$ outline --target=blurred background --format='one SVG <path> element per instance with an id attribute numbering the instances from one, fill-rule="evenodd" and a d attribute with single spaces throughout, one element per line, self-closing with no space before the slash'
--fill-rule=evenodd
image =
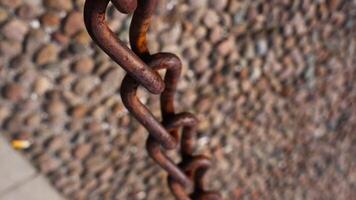
<path id="1" fill-rule="evenodd" d="M 323 200 L 349 200 L 356 199 L 356 29 L 356 0 L 161 0 L 149 32 L 149 44 L 151 52 L 163 51 L 176 53 L 182 59 L 184 67 L 176 102 L 178 111 L 189 111 L 195 113 L 200 120 L 196 152 L 207 154 L 213 158 L 213 166 L 209 172 L 207 184 L 212 189 L 221 191 L 225 199 L 278 200 L 294 199 Z M 65 199 L 124 199 L 135 200 L 173 199 L 166 185 L 166 174 L 148 156 L 145 150 L 147 133 L 125 109 L 118 93 L 125 72 L 93 44 L 84 27 L 82 13 L 85 0 L 0 0 L 0 137 L 4 138 L 35 167 L 37 173 L 49 180 L 50 185 Z M 122 15 L 111 6 L 108 12 L 108 24 L 124 42 L 128 42 L 128 30 L 131 16 Z M 140 98 L 159 116 L 159 98 L 141 90 Z"/>

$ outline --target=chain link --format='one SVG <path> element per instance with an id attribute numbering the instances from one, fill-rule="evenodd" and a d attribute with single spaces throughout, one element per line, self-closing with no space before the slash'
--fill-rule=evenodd
<path id="1" fill-rule="evenodd" d="M 121 41 L 120 41 L 110 29 L 105 21 L 106 10 L 110 0 L 86 0 L 84 14 L 84 18 L 87 29 L 90 35 L 99 47 L 105 52 L 119 65 L 127 72 L 122 84 L 120 93 L 124 104 L 130 112 L 149 132 L 149 136 L 146 145 L 147 150 L 151 158 L 168 173 L 168 185 L 176 199 L 181 200 L 197 199 L 200 200 L 221 200 L 219 193 L 206 191 L 204 185 L 204 177 L 211 164 L 210 160 L 206 156 L 193 154 L 193 140 L 198 121 L 194 115 L 190 113 L 175 113 L 174 104 L 174 97 L 182 65 L 180 60 L 176 55 L 169 53 L 158 53 L 151 55 L 147 46 L 146 34 L 148 30 L 152 16 L 157 5 L 157 0 L 111 0 L 111 2 L 120 12 L 128 14 L 133 13 L 133 16 L 130 28 L 130 49 Z M 161 105 L 162 123 L 157 119 L 144 104 L 142 104 L 137 96 L 136 91 L 139 86 L 142 86 L 152 93 L 161 95 L 160 100 Z M 166 155 L 166 151 L 178 149 L 179 145 L 182 161 L 177 165 Z M 161 78 L 157 71 L 167 69 L 164 79 Z M 181 137 L 179 134 L 181 128 Z"/>

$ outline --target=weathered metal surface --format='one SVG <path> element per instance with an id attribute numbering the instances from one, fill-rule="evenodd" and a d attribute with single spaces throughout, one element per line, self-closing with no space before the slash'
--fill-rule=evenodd
<path id="1" fill-rule="evenodd" d="M 84 18 L 87 29 L 94 41 L 118 64 L 127 72 L 121 87 L 121 96 L 124 104 L 130 112 L 149 132 L 149 136 L 146 147 L 149 154 L 168 174 L 168 182 L 171 190 L 176 199 L 183 200 L 191 199 L 208 200 L 216 200 L 221 199 L 220 195 L 215 192 L 209 192 L 204 189 L 204 176 L 211 164 L 207 157 L 200 155 L 193 155 L 193 139 L 198 121 L 194 115 L 190 113 L 175 113 L 174 104 L 174 96 L 181 71 L 181 61 L 176 55 L 169 53 L 159 53 L 151 55 L 147 46 L 146 34 L 149 27 L 152 15 L 157 5 L 157 0 L 111 0 L 114 6 L 122 13 L 130 13 L 134 12 L 130 30 L 130 38 L 131 50 L 121 41 L 116 36 L 108 27 L 105 21 L 105 17 L 106 9 L 110 0 L 87 0 L 85 4 Z M 152 93 L 161 95 L 161 106 L 162 122 L 155 117 L 143 103 L 139 101 L 136 93 L 138 86 L 142 86 Z M 179 144 L 181 153 L 182 160 L 180 164 L 176 164 L 166 155 L 165 151 L 170 150 L 179 149 Z M 164 80 L 159 76 L 158 71 L 163 69 L 167 70 Z M 182 130 L 181 136 L 179 136 L 180 130 Z"/>

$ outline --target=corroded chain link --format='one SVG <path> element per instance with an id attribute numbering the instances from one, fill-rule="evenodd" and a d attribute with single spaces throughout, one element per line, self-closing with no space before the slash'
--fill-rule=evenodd
<path id="1" fill-rule="evenodd" d="M 120 12 L 128 14 L 134 12 L 130 29 L 130 49 L 121 41 L 114 34 L 109 28 L 105 21 L 105 13 L 110 0 L 87 0 L 85 4 L 85 12 L 84 16 L 87 29 L 94 41 L 118 64 L 127 72 L 121 87 L 121 96 L 124 104 L 133 116 L 148 130 L 149 134 L 146 146 L 149 154 L 168 174 L 168 183 L 170 188 L 176 199 L 182 200 L 193 199 L 216 200 L 221 199 L 220 195 L 215 192 L 209 192 L 204 189 L 204 176 L 211 163 L 207 157 L 200 155 L 193 155 L 193 139 L 196 129 L 198 121 L 194 115 L 190 113 L 175 113 L 174 106 L 174 96 L 181 71 L 181 61 L 176 55 L 169 53 L 164 53 L 150 54 L 147 45 L 146 36 L 153 13 L 157 5 L 157 0 L 111 0 L 111 2 Z M 138 86 L 143 86 L 150 92 L 154 94 L 161 94 L 161 106 L 162 122 L 159 121 L 138 98 L 136 93 Z M 173 150 L 178 148 L 180 141 L 180 147 L 182 162 L 177 165 L 164 153 L 169 150 Z M 163 69 L 167 70 L 163 81 L 157 71 Z M 180 129 L 182 129 L 182 134 L 179 136 Z"/>

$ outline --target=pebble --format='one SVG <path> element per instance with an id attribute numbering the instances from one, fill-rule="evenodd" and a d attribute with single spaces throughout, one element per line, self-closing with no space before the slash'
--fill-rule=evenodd
<path id="1" fill-rule="evenodd" d="M 210 64 L 208 60 L 203 57 L 198 58 L 194 63 L 193 66 L 196 73 L 201 73 L 205 71 L 209 66 L 209 64 Z"/>
<path id="2" fill-rule="evenodd" d="M 83 104 L 79 104 L 81 105 L 77 105 L 72 108 L 70 112 L 70 115 L 74 118 L 78 119 L 79 118 L 83 118 L 86 114 L 88 109 L 86 108 L 88 107 Z"/>
<path id="3" fill-rule="evenodd" d="M 43 154 L 39 155 L 37 159 L 36 159 L 39 165 L 39 169 L 40 169 L 42 173 L 49 173 L 54 170 L 58 167 L 59 163 L 57 160 L 53 159 L 54 158 L 50 155 L 46 153 L 41 153 Z"/>
<path id="4" fill-rule="evenodd" d="M 195 38 L 198 40 L 204 39 L 204 38 L 207 34 L 207 29 L 203 26 L 198 26 L 198 27 L 194 29 L 194 33 L 193 33 Z"/>
<path id="5" fill-rule="evenodd" d="M 268 46 L 268 44 L 266 40 L 264 39 L 259 39 L 258 41 L 257 39 L 256 47 L 256 51 L 258 55 L 263 55 L 267 54 Z"/>
<path id="6" fill-rule="evenodd" d="M 15 83 L 9 83 L 11 84 L 7 84 L 3 89 L 3 96 L 7 99 L 11 101 L 17 101 L 21 100 L 24 96 L 24 92 L 25 92 L 23 87 L 19 84 Z"/>
<path id="7" fill-rule="evenodd" d="M 16 15 L 21 18 L 27 20 L 31 20 L 35 18 L 38 13 L 37 7 L 32 6 L 34 5 L 29 4 L 25 3 L 27 4 L 22 4 L 16 11 Z"/>
<path id="8" fill-rule="evenodd" d="M 86 95 L 94 88 L 98 81 L 95 77 L 89 76 L 88 76 L 80 78 L 75 84 L 74 82 L 73 90 L 76 94 L 82 96 Z"/>
<path id="9" fill-rule="evenodd" d="M 41 95 L 40 96 L 44 94 L 48 91 L 53 88 L 53 84 L 50 79 L 44 76 L 41 76 L 37 78 L 34 84 L 34 91 L 37 95 Z"/>
<path id="10" fill-rule="evenodd" d="M 47 11 L 47 12 L 43 14 L 40 18 L 40 21 L 43 26 L 50 27 L 56 27 L 60 25 L 61 18 L 60 17 L 56 12 L 51 11 Z"/>
<path id="11" fill-rule="evenodd" d="M 94 63 L 92 59 L 89 57 L 83 57 L 74 63 L 73 68 L 74 72 L 75 72 L 81 75 L 85 75 L 89 74 L 93 71 L 94 67 Z"/>
<path id="12" fill-rule="evenodd" d="M 114 176 L 114 171 L 112 167 L 109 167 L 103 170 L 99 173 L 99 179 L 102 181 L 107 181 L 112 178 L 113 174 Z"/>
<path id="13" fill-rule="evenodd" d="M 28 25 L 22 21 L 17 19 L 13 19 L 9 21 L 1 28 L 1 33 L 8 39 L 12 40 L 21 41 L 23 40 L 25 35 L 28 31 Z"/>
<path id="14" fill-rule="evenodd" d="M 13 9 L 21 5 L 23 1 L 24 0 L 0 0 L 0 5 L 5 6 L 5 7 Z"/>
<path id="15" fill-rule="evenodd" d="M 8 13 L 6 9 L 0 7 L 0 23 L 4 22 L 8 17 Z"/>
<path id="16" fill-rule="evenodd" d="M 9 67 L 13 68 L 14 69 L 23 70 L 27 70 L 32 69 L 34 68 L 33 61 L 32 63 L 31 59 L 24 55 L 19 55 L 10 60 Z"/>
<path id="17" fill-rule="evenodd" d="M 29 85 L 25 85 L 27 86 L 32 84 L 35 79 L 37 74 L 35 70 L 31 69 L 25 69 L 25 70 L 21 72 L 16 76 L 15 76 L 14 80 L 18 82 L 25 82 Z"/>
<path id="18" fill-rule="evenodd" d="M 64 144 L 65 146 L 65 141 L 63 136 L 59 135 L 58 135 L 51 137 L 46 143 L 46 147 L 47 145 L 48 149 L 54 152 L 59 150 L 59 149 L 63 148 Z"/>
<path id="19" fill-rule="evenodd" d="M 55 100 L 50 101 L 46 106 L 46 112 L 47 110 L 48 114 L 53 115 L 61 115 L 65 114 L 66 110 L 66 106 L 62 101 L 58 100 L 55 99 Z"/>
<path id="20" fill-rule="evenodd" d="M 227 6 L 229 2 L 228 0 L 209 0 L 209 4 L 211 8 L 216 10 L 221 11 L 225 10 L 225 9 Z"/>
<path id="21" fill-rule="evenodd" d="M 218 24 L 220 20 L 218 14 L 216 12 L 212 10 L 208 10 L 205 14 L 203 20 L 204 24 L 209 28 L 213 28 L 214 26 L 218 25 Z"/>
<path id="22" fill-rule="evenodd" d="M 44 44 L 45 44 L 48 37 L 45 31 L 41 29 L 31 29 L 28 34 L 26 38 L 25 47 L 24 46 L 26 53 L 28 53 L 30 55 L 34 54 L 38 48 L 39 48 Z"/>
<path id="23" fill-rule="evenodd" d="M 166 44 L 173 44 L 177 42 L 180 37 L 180 36 L 182 32 L 182 28 L 180 24 L 174 24 L 174 26 L 169 29 L 165 32 L 162 33 L 160 39 L 161 37 L 162 42 Z"/>
<path id="24" fill-rule="evenodd" d="M 56 42 L 62 45 L 64 45 L 68 44 L 69 40 L 69 37 L 68 37 L 64 34 L 60 32 L 54 32 L 51 36 L 52 39 Z"/>
<path id="25" fill-rule="evenodd" d="M 9 116 L 10 112 L 11 112 L 9 108 L 5 106 L 0 106 L 0 121 L 3 122 L 3 120 Z"/>
<path id="26" fill-rule="evenodd" d="M 49 8 L 60 11 L 68 11 L 72 10 L 73 7 L 72 2 L 71 0 L 60 0 L 62 1 L 54 0 L 43 0 L 43 4 L 48 8 Z"/>
<path id="27" fill-rule="evenodd" d="M 66 35 L 71 36 L 72 36 L 85 28 L 84 27 L 83 17 L 82 13 L 75 11 L 70 12 L 68 15 L 64 20 L 63 30 Z"/>
<path id="28" fill-rule="evenodd" d="M 235 39 L 233 37 L 229 37 L 231 38 L 228 38 L 219 43 L 217 47 L 217 51 L 221 56 L 225 56 L 229 54 L 230 52 L 234 50 L 235 46 Z"/>
<path id="29" fill-rule="evenodd" d="M 85 166 L 88 171 L 89 172 L 93 174 L 97 173 L 101 170 L 105 168 L 108 164 L 108 161 L 102 157 L 97 155 L 92 155 L 94 156 L 91 156 L 86 160 L 84 164 Z"/>
<path id="30" fill-rule="evenodd" d="M 83 45 L 89 45 L 92 40 L 90 36 L 89 35 L 86 30 L 82 30 L 80 31 L 75 35 L 74 40 L 77 43 Z"/>
<path id="31" fill-rule="evenodd" d="M 35 60 L 36 64 L 41 65 L 43 65 L 51 63 L 56 61 L 58 56 L 58 47 L 53 44 L 47 44 L 43 46 L 42 46 L 38 52 L 36 54 Z"/>
<path id="32" fill-rule="evenodd" d="M 199 8 L 201 8 L 205 6 L 207 6 L 207 0 L 188 0 L 188 4 L 191 6 Z"/>
<path id="33" fill-rule="evenodd" d="M 25 118 L 25 122 L 24 120 L 26 126 L 31 127 L 38 127 L 40 125 L 41 121 L 41 116 L 38 114 L 33 114 L 35 113 L 31 114 Z"/>
<path id="34" fill-rule="evenodd" d="M 222 39 L 224 36 L 225 32 L 223 28 L 219 26 L 217 26 L 213 28 L 212 29 L 209 35 L 209 38 L 212 43 L 215 43 Z"/>
<path id="35" fill-rule="evenodd" d="M 85 157 L 89 155 L 89 154 L 92 150 L 92 148 L 91 144 L 82 144 L 78 145 L 78 146 L 74 148 L 73 153 L 74 157 L 81 160 L 85 158 Z"/>

